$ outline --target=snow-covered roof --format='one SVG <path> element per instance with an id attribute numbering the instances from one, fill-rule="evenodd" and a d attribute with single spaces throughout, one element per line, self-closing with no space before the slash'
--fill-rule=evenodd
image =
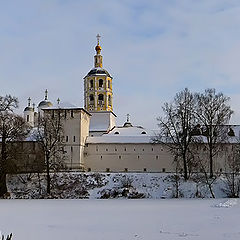
<path id="1" fill-rule="evenodd" d="M 101 136 L 88 137 L 86 143 L 149 143 L 153 142 L 154 138 L 160 134 L 159 130 L 148 130 L 140 126 L 133 126 L 131 127 L 114 127 L 111 131 L 106 134 L 104 134 Z M 227 134 L 226 141 L 223 141 L 223 143 L 239 143 L 240 141 L 240 125 L 224 125 L 226 126 L 222 126 L 227 129 L 226 134 Z M 201 138 L 201 142 L 205 142 L 206 144 L 207 140 L 206 137 L 202 135 L 196 135 L 196 138 Z M 167 140 L 165 141 L 171 141 L 169 140 L 171 139 Z"/>
<path id="2" fill-rule="evenodd" d="M 111 131 L 106 134 L 104 134 L 101 136 L 88 137 L 86 143 L 148 143 L 152 142 L 152 139 L 155 135 L 154 131 L 150 130 L 148 130 L 140 126 L 134 126 L 130 127 L 114 127 Z"/>
<path id="3" fill-rule="evenodd" d="M 51 110 L 58 109 L 78 109 L 81 107 L 78 107 L 70 103 L 66 102 L 61 102 L 58 104 L 56 104 L 50 107 L 44 108 L 43 107 L 43 111 L 45 109 Z"/>
<path id="4" fill-rule="evenodd" d="M 91 112 L 90 127 L 90 132 L 106 132 L 110 130 L 114 125 L 115 127 L 115 121 L 112 120 L 114 120 L 116 116 L 113 112 L 106 111 L 103 111 L 99 112 Z"/>

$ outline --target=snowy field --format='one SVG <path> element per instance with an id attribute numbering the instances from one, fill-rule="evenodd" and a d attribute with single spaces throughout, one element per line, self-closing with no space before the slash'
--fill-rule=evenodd
<path id="1" fill-rule="evenodd" d="M 211 199 L 171 199 L 165 200 L 160 200 L 0 200 L 0 230 L 5 234 L 13 232 L 13 240 L 46 240 L 50 239 L 65 240 L 136 240 L 173 240 L 177 239 L 196 240 L 220 240 L 224 239 L 229 240 L 235 240 L 240 239 L 240 203 L 238 199 L 219 199 L 215 200 Z"/>

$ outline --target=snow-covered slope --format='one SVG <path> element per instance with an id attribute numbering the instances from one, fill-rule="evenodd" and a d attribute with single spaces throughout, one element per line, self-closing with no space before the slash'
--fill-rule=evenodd
<path id="1" fill-rule="evenodd" d="M 155 199 L 166 198 L 173 198 L 177 196 L 176 183 L 172 175 L 164 173 L 77 173 L 60 173 L 52 174 L 52 186 L 51 195 L 46 195 L 46 176 L 43 174 L 39 175 L 35 174 L 27 175 L 12 175 L 8 176 L 8 188 L 12 198 L 54 198 L 69 199 L 88 198 L 92 199 L 121 198 L 128 198 L 132 199 L 137 198 L 151 198 Z M 183 198 L 210 198 L 211 196 L 209 189 L 203 182 L 185 181 L 181 178 L 178 183 L 179 187 L 178 196 Z M 213 184 L 213 192 L 217 198 L 227 197 L 224 179 L 220 178 Z"/>

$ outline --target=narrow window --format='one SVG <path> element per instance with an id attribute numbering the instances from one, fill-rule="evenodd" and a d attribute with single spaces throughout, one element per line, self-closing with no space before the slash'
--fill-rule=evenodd
<path id="1" fill-rule="evenodd" d="M 124 171 L 127 172 L 128 172 L 128 168 L 125 168 Z"/>
<path id="2" fill-rule="evenodd" d="M 121 156 L 119 156 L 119 159 L 121 159 Z"/>
<path id="3" fill-rule="evenodd" d="M 73 137 L 73 142 L 77 141 L 76 140 L 76 137 L 74 135 Z"/>
<path id="4" fill-rule="evenodd" d="M 64 117 L 66 120 L 67 116 L 67 111 L 65 109 L 64 113 Z"/>
<path id="5" fill-rule="evenodd" d="M 167 170 L 164 168 L 162 168 L 162 172 L 165 172 Z"/>
<path id="6" fill-rule="evenodd" d="M 111 88 L 111 83 L 109 79 L 108 82 L 108 88 Z"/>
<path id="7" fill-rule="evenodd" d="M 102 155 L 100 158 L 102 159 Z"/>
<path id="8" fill-rule="evenodd" d="M 111 106 L 112 105 L 111 102 L 112 102 L 111 99 L 111 95 L 108 95 L 108 105 Z"/>
<path id="9" fill-rule="evenodd" d="M 93 88 L 94 83 L 92 78 L 90 81 L 90 87 Z"/>
<path id="10" fill-rule="evenodd" d="M 156 159 L 158 159 L 158 156 L 156 156 Z"/>
<path id="11" fill-rule="evenodd" d="M 125 151 L 128 149 L 124 148 L 124 152 Z"/>
<path id="12" fill-rule="evenodd" d="M 143 169 L 145 173 L 147 170 L 146 168 Z"/>
<path id="13" fill-rule="evenodd" d="M 105 150 L 108 151 L 108 149 Z"/>
<path id="14" fill-rule="evenodd" d="M 99 94 L 98 97 L 98 103 L 99 105 L 103 105 L 104 103 L 104 95 L 103 94 Z"/>
<path id="15" fill-rule="evenodd" d="M 101 87 L 102 89 L 103 85 L 103 79 L 99 79 L 99 87 Z"/>
<path id="16" fill-rule="evenodd" d="M 89 96 L 90 103 L 94 102 L 94 96 L 95 95 L 91 94 Z"/>
<path id="17" fill-rule="evenodd" d="M 27 115 L 27 122 L 29 122 L 29 115 Z"/>
<path id="18" fill-rule="evenodd" d="M 74 113 L 72 109 L 71 111 L 71 115 L 72 119 L 74 117 Z"/>
<path id="19" fill-rule="evenodd" d="M 92 171 L 91 170 L 91 168 L 88 168 L 88 172 Z"/>
<path id="20" fill-rule="evenodd" d="M 144 151 L 144 149 L 141 150 Z"/>
<path id="21" fill-rule="evenodd" d="M 153 147 L 152 150 L 153 151 L 154 151 Z"/>
<path id="22" fill-rule="evenodd" d="M 110 168 L 106 168 L 106 172 L 110 172 Z"/>
<path id="23" fill-rule="evenodd" d="M 68 142 L 68 136 L 66 136 L 66 142 Z"/>
<path id="24" fill-rule="evenodd" d="M 105 100 L 104 99 L 104 98 L 103 94 L 99 94 L 98 96 L 98 100 L 101 101 Z"/>
<path id="25" fill-rule="evenodd" d="M 117 148 L 115 148 L 115 151 L 117 151 Z"/>
<path id="26" fill-rule="evenodd" d="M 141 156 L 137 156 L 138 160 L 140 157 Z"/>

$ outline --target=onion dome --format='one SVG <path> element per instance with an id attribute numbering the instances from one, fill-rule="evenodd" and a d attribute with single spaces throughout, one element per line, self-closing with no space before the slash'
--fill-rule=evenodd
<path id="1" fill-rule="evenodd" d="M 46 88 L 45 95 L 45 99 L 39 103 L 38 108 L 50 107 L 54 105 L 48 100 L 48 92 Z"/>
<path id="2" fill-rule="evenodd" d="M 30 106 L 31 104 L 31 99 L 29 96 L 28 101 L 28 106 L 24 109 L 24 113 L 26 111 L 30 111 L 34 112 L 34 108 Z"/>
<path id="3" fill-rule="evenodd" d="M 102 50 L 101 46 L 99 45 L 98 44 L 95 48 L 96 51 L 99 52 Z"/>

